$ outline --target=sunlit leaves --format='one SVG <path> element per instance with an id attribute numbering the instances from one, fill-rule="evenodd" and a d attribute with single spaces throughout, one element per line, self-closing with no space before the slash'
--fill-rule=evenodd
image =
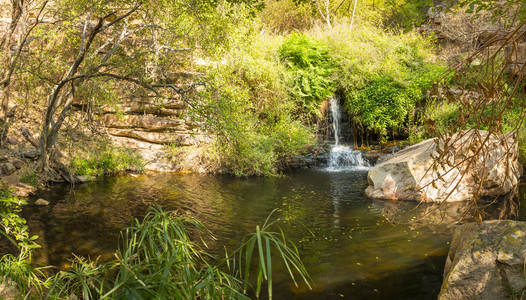
<path id="1" fill-rule="evenodd" d="M 292 80 L 291 94 L 295 101 L 299 103 L 303 109 L 312 114 L 320 114 L 319 109 L 321 102 L 331 96 L 335 91 L 335 84 L 331 77 L 336 70 L 332 61 L 329 55 L 328 47 L 308 36 L 303 34 L 292 33 L 288 37 L 279 50 L 280 57 L 291 71 L 293 79 Z"/>

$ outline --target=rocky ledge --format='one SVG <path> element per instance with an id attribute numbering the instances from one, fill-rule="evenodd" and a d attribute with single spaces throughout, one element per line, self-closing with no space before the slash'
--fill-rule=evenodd
<path id="1" fill-rule="evenodd" d="M 168 172 L 181 171 L 181 166 L 167 158 L 170 147 L 176 146 L 185 149 L 210 142 L 210 137 L 204 134 L 201 129 L 201 124 L 191 120 L 188 114 L 188 106 L 181 98 L 169 99 L 146 99 L 131 96 L 122 100 L 118 106 L 102 105 L 94 109 L 102 127 L 106 128 L 109 139 L 116 145 L 133 150 L 139 154 L 146 163 L 143 169 L 153 171 Z M 86 110 L 90 107 L 84 102 L 75 103 L 76 110 Z"/>
<path id="2" fill-rule="evenodd" d="M 526 222 L 506 220 L 483 221 L 480 225 L 474 223 L 464 224 L 455 229 L 444 272 L 444 278 L 438 300 L 490 299 L 494 300 L 505 299 L 516 299 L 512 296 L 519 296 L 526 291 L 526 272 L 524 268 L 526 260 Z"/>

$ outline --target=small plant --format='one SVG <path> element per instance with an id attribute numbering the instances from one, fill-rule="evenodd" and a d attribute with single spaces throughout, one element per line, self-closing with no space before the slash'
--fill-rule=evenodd
<path id="1" fill-rule="evenodd" d="M 32 289 L 41 292 L 45 283 L 42 279 L 44 279 L 43 268 L 33 266 L 32 261 L 32 256 L 33 250 L 40 247 L 34 242 L 39 236 L 30 236 L 26 222 L 20 215 L 23 206 L 27 204 L 25 200 L 12 195 L 12 191 L 5 186 L 0 186 L 0 222 L 1 228 L 0 233 L 18 248 L 18 254 L 7 254 L 0 258 L 0 282 L 15 289 L 19 293 L 21 297 L 27 297 Z"/>
<path id="2" fill-rule="evenodd" d="M 34 186 L 38 184 L 39 179 L 38 178 L 37 172 L 31 167 L 27 165 L 25 165 L 20 171 L 20 180 L 24 183 L 26 183 Z"/>

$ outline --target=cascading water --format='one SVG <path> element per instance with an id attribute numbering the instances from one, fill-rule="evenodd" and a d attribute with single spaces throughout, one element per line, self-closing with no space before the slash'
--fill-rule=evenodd
<path id="1" fill-rule="evenodd" d="M 330 119 L 332 122 L 332 127 L 334 134 L 334 138 L 335 142 L 331 149 L 328 159 L 327 171 L 363 170 L 366 170 L 370 168 L 369 163 L 362 157 L 362 153 L 353 149 L 348 146 L 340 144 L 340 125 L 341 117 L 339 100 L 336 96 L 332 96 L 329 104 L 330 112 Z"/>

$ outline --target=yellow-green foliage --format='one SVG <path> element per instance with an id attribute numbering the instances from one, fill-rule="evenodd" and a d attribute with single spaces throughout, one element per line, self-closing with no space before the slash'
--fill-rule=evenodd
<path id="1" fill-rule="evenodd" d="M 315 15 L 309 3 L 296 3 L 292 0 L 287 0 L 275 1 L 271 0 L 266 2 L 266 7 L 258 14 L 261 19 L 263 24 L 265 24 L 265 29 L 271 33 L 280 34 L 285 34 L 294 31 L 303 31 L 311 28 L 315 20 Z"/>
<path id="2" fill-rule="evenodd" d="M 70 161 L 76 175 L 84 175 L 99 176 L 109 174 L 115 174 L 126 170 L 141 171 L 143 167 L 142 159 L 135 153 L 127 149 L 116 147 L 112 147 L 105 144 L 99 147 L 96 147 L 82 156 L 76 156 Z"/>
<path id="3" fill-rule="evenodd" d="M 431 40 L 427 39 L 416 33 L 396 33 L 384 31 L 368 26 L 356 27 L 351 32 L 345 23 L 328 30 L 314 32 L 318 38 L 330 47 L 330 54 L 337 67 L 334 77 L 338 89 L 344 97 L 345 108 L 349 112 L 357 126 L 363 130 L 372 131 L 384 136 L 391 132 L 401 131 L 407 124 L 413 116 L 416 105 L 433 83 L 441 77 L 446 68 L 435 62 L 435 57 Z"/>
<path id="4" fill-rule="evenodd" d="M 208 129 L 217 135 L 215 147 L 218 163 L 237 175 L 276 175 L 278 162 L 283 159 L 301 153 L 305 146 L 312 142 L 312 130 L 292 115 L 294 103 L 289 99 L 286 86 L 286 68 L 280 61 L 277 49 L 281 43 L 281 38 L 256 38 L 249 44 L 238 45 L 218 61 L 202 67 L 207 73 L 207 81 L 212 83 L 202 95 L 205 102 L 199 109 L 200 116 L 205 115 Z"/>
<path id="5" fill-rule="evenodd" d="M 415 33 L 396 34 L 365 26 L 355 27 L 351 32 L 347 24 L 340 24 L 330 28 L 316 28 L 302 34 L 294 32 L 286 36 L 255 35 L 255 29 L 260 25 L 255 20 L 236 33 L 227 51 L 223 52 L 202 67 L 202 71 L 207 74 L 205 81 L 210 83 L 201 98 L 206 99 L 197 112 L 207 120 L 208 129 L 217 135 L 215 147 L 218 162 L 229 170 L 239 175 L 264 174 L 276 174 L 279 161 L 301 153 L 312 142 L 313 130 L 306 121 L 318 114 L 321 102 L 335 93 L 342 94 L 347 112 L 353 116 L 355 124 L 364 131 L 374 131 L 384 137 L 390 133 L 403 130 L 413 118 L 417 102 L 422 99 L 424 93 L 441 74 L 443 67 L 435 63 L 431 41 Z"/>
<path id="6" fill-rule="evenodd" d="M 353 24 L 358 25 L 367 25 L 385 28 L 402 28 L 407 30 L 421 24 L 422 22 L 426 20 L 428 8 L 433 4 L 431 0 L 420 0 L 416 1 L 398 0 L 362 0 L 358 1 L 350 0 L 328 0 L 324 1 L 292 0 L 265 0 L 265 7 L 259 14 L 265 29 L 270 32 L 282 34 L 294 31 L 306 32 L 317 26 L 323 26 L 327 23 L 326 13 L 327 8 L 330 10 L 329 14 L 330 24 L 344 23 L 349 25 L 354 12 Z M 321 15 L 316 4 L 320 5 L 319 9 L 323 12 L 324 16 Z"/>
<path id="7" fill-rule="evenodd" d="M 290 82 L 290 94 L 294 101 L 298 103 L 301 108 L 312 114 L 319 114 L 319 110 L 322 100 L 329 98 L 335 91 L 335 83 L 331 77 L 336 70 L 328 51 L 329 47 L 306 34 L 291 33 L 286 39 L 279 50 L 281 60 L 286 65 L 291 77 Z"/>

